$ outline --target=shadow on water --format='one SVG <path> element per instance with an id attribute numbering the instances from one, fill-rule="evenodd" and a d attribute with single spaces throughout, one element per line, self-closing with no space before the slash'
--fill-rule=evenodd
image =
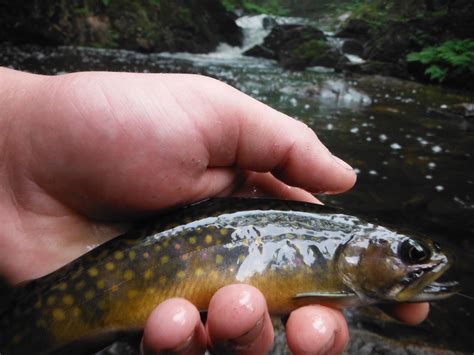
<path id="1" fill-rule="evenodd" d="M 358 172 L 358 184 L 353 190 L 343 195 L 321 197 L 325 202 L 377 218 L 401 227 L 407 227 L 437 239 L 454 250 L 457 256 L 457 266 L 450 274 L 464 285 L 464 293 L 474 296 L 474 238 L 474 135 L 473 122 L 462 118 L 441 116 L 435 110 L 443 105 L 474 101 L 474 95 L 389 78 L 354 76 L 344 78 L 338 74 L 319 72 L 317 67 L 303 72 L 287 72 L 273 62 L 254 58 L 211 56 L 143 54 L 125 51 L 96 49 L 16 47 L 4 45 L 0 47 L 0 64 L 40 73 L 59 73 L 83 70 L 106 70 L 148 72 L 181 72 L 206 74 L 223 80 L 256 98 L 306 123 L 315 130 L 322 141 L 336 154 L 348 161 Z M 348 315 L 354 329 L 362 328 L 412 344 L 421 343 L 436 347 L 467 352 L 474 352 L 474 341 L 472 336 L 474 301 L 455 296 L 448 300 L 433 304 L 429 319 L 419 327 L 405 326 L 363 310 L 352 312 Z"/>

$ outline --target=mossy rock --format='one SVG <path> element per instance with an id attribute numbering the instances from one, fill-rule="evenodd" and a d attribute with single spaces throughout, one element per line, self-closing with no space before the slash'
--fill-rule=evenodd
<path id="1" fill-rule="evenodd" d="M 91 0 L 84 2 L 70 2 L 62 0 L 45 1 L 37 0 L 8 3 L 0 1 L 0 28 L 0 41 L 25 42 L 38 44 L 69 45 L 121 48 L 149 51 L 179 51 L 208 52 L 212 50 L 221 42 L 227 42 L 233 45 L 240 45 L 242 37 L 240 29 L 235 23 L 235 15 L 226 11 L 219 0 L 204 0 L 200 1 L 176 0 Z"/>

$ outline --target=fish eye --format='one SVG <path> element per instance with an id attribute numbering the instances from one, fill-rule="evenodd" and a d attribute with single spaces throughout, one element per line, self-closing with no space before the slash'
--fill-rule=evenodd
<path id="1" fill-rule="evenodd" d="M 429 249 L 425 246 L 411 239 L 406 239 L 408 240 L 403 241 L 400 248 L 400 256 L 404 262 L 411 264 L 421 263 L 427 261 L 430 257 L 430 253 Z"/>

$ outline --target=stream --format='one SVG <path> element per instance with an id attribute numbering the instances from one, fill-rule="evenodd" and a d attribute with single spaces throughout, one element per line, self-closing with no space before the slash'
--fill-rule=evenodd
<path id="1" fill-rule="evenodd" d="M 0 43 L 0 65 L 38 73 L 51 74 L 88 70 L 198 73 L 218 78 L 273 107 L 308 124 L 335 155 L 340 156 L 355 168 L 358 175 L 358 182 L 352 190 L 342 195 L 320 196 L 325 203 L 379 219 L 401 228 L 409 228 L 438 240 L 453 249 L 457 258 L 455 267 L 450 271 L 450 277 L 461 282 L 464 294 L 474 296 L 474 118 L 451 117 L 439 113 L 439 109 L 454 104 L 474 101 L 474 93 L 464 92 L 379 76 L 341 75 L 324 68 L 310 68 L 301 72 L 286 71 L 274 61 L 243 56 L 242 51 L 261 41 L 269 31 L 263 28 L 262 17 L 255 16 L 238 19 L 245 35 L 243 49 L 221 44 L 213 54 L 168 53 L 146 54 L 122 50 L 64 47 L 14 46 Z M 370 339 L 360 344 L 360 339 L 352 340 L 351 349 L 360 353 L 383 353 L 404 354 L 425 352 L 450 353 L 455 352 L 470 353 L 474 352 L 474 300 L 455 296 L 446 300 L 433 303 L 428 320 L 416 327 L 399 324 L 370 309 L 352 311 L 347 314 L 353 333 L 364 332 L 383 337 L 384 341 L 370 347 Z M 301 19 L 276 19 L 297 24 Z M 383 344 L 390 344 L 387 351 Z"/>

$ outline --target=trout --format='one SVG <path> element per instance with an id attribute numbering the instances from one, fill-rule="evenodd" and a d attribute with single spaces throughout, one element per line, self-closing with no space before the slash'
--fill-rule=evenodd
<path id="1" fill-rule="evenodd" d="M 199 310 L 205 311 L 212 296 L 220 287 L 235 283 L 246 283 L 257 287 L 265 296 L 270 314 L 286 314 L 303 305 L 317 303 L 341 308 L 387 302 L 417 302 L 441 299 L 457 293 L 457 282 L 440 283 L 435 281 L 450 267 L 450 257 L 434 241 L 414 235 L 402 233 L 329 207 L 302 202 L 262 199 L 229 198 L 207 200 L 159 214 L 141 223 L 126 233 L 107 242 L 52 273 L 30 282 L 16 291 L 12 304 L 0 317 L 0 355 L 29 354 L 49 354 L 69 346 L 107 335 L 140 330 L 151 312 L 160 302 L 172 297 L 188 298 Z"/>

